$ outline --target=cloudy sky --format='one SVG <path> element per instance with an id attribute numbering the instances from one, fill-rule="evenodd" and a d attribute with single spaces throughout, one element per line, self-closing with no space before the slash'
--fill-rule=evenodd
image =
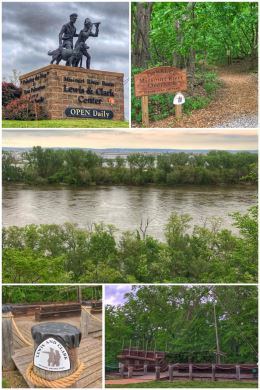
<path id="1" fill-rule="evenodd" d="M 10 3 L 4 2 L 3 7 L 3 78 L 9 80 L 12 75 L 13 68 L 23 74 L 42 67 L 48 65 L 51 59 L 47 54 L 48 50 L 52 50 L 58 48 L 58 35 L 63 24 L 68 23 L 70 13 L 78 13 L 78 18 L 76 23 L 77 33 L 83 28 L 84 19 L 88 17 L 93 22 L 101 22 L 99 36 L 96 38 L 90 37 L 87 42 L 90 47 L 89 52 L 92 58 L 91 67 L 94 69 L 121 72 L 125 74 L 125 82 L 128 78 L 129 70 L 129 24 L 128 3 L 98 2 L 22 2 L 16 2 Z M 127 104 L 128 98 L 128 82 L 125 85 L 125 101 Z"/>
<path id="2" fill-rule="evenodd" d="M 31 147 L 37 145 L 44 147 L 72 147 L 101 149 L 104 148 L 123 148 L 184 149 L 199 150 L 203 149 L 232 150 L 258 150 L 257 131 L 248 129 L 243 130 L 227 129 L 212 130 L 202 129 L 153 129 L 149 130 L 145 129 L 121 129 L 93 130 L 38 130 L 3 130 L 3 147 Z"/>
<path id="3" fill-rule="evenodd" d="M 123 304 L 125 301 L 125 294 L 131 292 L 132 286 L 130 285 L 108 285 L 106 286 L 105 287 L 105 304 L 108 305 L 116 305 Z"/>

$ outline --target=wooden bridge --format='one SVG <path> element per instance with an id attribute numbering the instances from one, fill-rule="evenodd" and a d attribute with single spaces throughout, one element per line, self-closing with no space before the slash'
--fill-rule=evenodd
<path id="1" fill-rule="evenodd" d="M 71 316 L 66 316 L 66 318 L 50 318 L 39 321 L 35 319 L 35 310 L 31 308 L 26 313 L 18 312 L 13 319 L 14 320 L 12 328 L 13 344 L 13 350 L 12 359 L 16 367 L 23 377 L 29 387 L 35 387 L 27 378 L 25 374 L 28 366 L 33 360 L 34 349 L 33 346 L 33 340 L 31 334 L 31 327 L 37 324 L 47 322 L 65 322 L 78 328 L 80 328 L 81 317 L 79 315 Z M 77 387 L 82 388 L 102 388 L 102 314 L 100 313 L 91 314 L 91 307 L 83 307 L 89 314 L 88 332 L 87 336 L 83 337 L 80 344 L 78 354 L 79 360 L 85 364 L 85 368 L 78 381 L 77 382 Z"/>

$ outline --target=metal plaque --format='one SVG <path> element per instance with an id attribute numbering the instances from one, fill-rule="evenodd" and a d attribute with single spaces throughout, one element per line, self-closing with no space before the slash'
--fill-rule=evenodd
<path id="1" fill-rule="evenodd" d="M 112 119 L 113 117 L 113 112 L 110 110 L 101 109 L 83 108 L 77 108 L 69 107 L 65 109 L 65 114 L 67 117 L 82 118 L 102 119 Z"/>
<path id="2" fill-rule="evenodd" d="M 62 344 L 57 340 L 53 338 L 48 338 L 41 343 L 37 348 L 34 354 L 34 366 L 47 371 L 53 371 L 57 372 L 69 370 L 70 368 L 70 359 L 68 354 L 66 350 Z"/>

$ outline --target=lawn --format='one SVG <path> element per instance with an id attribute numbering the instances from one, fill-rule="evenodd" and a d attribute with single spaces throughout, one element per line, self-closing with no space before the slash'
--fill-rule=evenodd
<path id="1" fill-rule="evenodd" d="M 58 119 L 56 120 L 46 120 L 32 121 L 10 120 L 2 120 L 2 128 L 128 128 L 130 123 L 123 121 L 111 121 L 107 120 L 87 119 Z"/>
<path id="2" fill-rule="evenodd" d="M 122 388 L 126 387 L 133 388 L 191 388 L 258 388 L 257 382 L 249 382 L 227 381 L 196 381 L 182 381 L 176 380 L 174 381 L 153 381 L 147 382 L 133 383 L 125 385 L 120 384 L 114 385 L 106 385 L 105 388 Z"/>

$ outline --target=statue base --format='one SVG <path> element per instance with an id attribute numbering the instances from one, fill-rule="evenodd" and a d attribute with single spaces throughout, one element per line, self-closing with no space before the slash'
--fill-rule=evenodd
<path id="1" fill-rule="evenodd" d="M 94 70 L 58 65 L 49 65 L 23 75 L 19 78 L 22 90 L 22 95 L 27 96 L 42 106 L 49 119 L 84 118 L 115 120 L 124 121 L 124 104 L 123 73 Z"/>

